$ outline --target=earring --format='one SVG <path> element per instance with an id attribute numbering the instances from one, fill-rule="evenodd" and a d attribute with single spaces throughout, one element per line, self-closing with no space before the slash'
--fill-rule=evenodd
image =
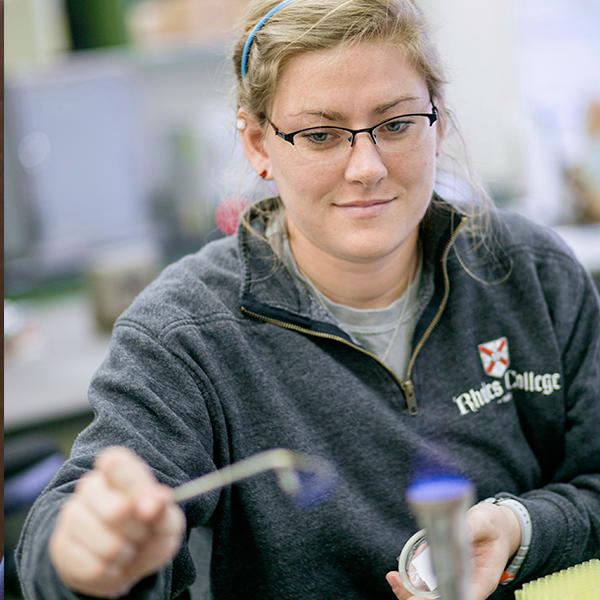
<path id="1" fill-rule="evenodd" d="M 247 125 L 247 124 L 246 120 L 242 118 L 238 118 L 236 122 L 236 126 L 239 131 L 244 131 Z"/>
<path id="2" fill-rule="evenodd" d="M 267 170 L 263 170 L 259 175 L 262 179 L 266 179 L 267 175 Z"/>

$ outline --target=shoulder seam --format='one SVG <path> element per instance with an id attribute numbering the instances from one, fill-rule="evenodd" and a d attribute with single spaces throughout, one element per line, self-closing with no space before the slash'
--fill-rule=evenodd
<path id="1" fill-rule="evenodd" d="M 166 341 L 166 335 L 157 335 L 142 324 L 129 318 L 122 318 L 115 324 L 115 328 L 120 327 L 128 327 L 137 331 L 145 335 L 154 340 L 163 347 L 165 351 L 178 361 L 189 374 L 199 389 L 201 394 L 205 394 L 210 397 L 218 400 L 217 394 L 213 391 L 209 391 L 207 386 L 190 368 L 178 353 L 173 351 Z M 202 373 L 206 381 L 210 384 L 210 389 L 215 390 L 212 382 L 200 364 L 198 367 Z M 175 325 L 180 325 L 180 322 L 175 322 Z"/>
<path id="2" fill-rule="evenodd" d="M 569 253 L 552 247 L 540 248 L 527 243 L 516 243 L 505 246 L 505 250 L 507 254 L 510 254 L 520 250 L 526 250 L 531 254 L 538 257 L 547 257 L 551 256 L 569 263 L 579 268 L 579 264 L 576 258 Z"/>
<path id="3" fill-rule="evenodd" d="M 129 317 L 122 317 L 117 320 L 114 327 L 130 327 L 139 331 L 162 342 L 174 331 L 180 327 L 191 326 L 201 326 L 210 323 L 214 323 L 216 319 L 221 322 L 229 321 L 234 323 L 240 321 L 232 313 L 210 313 L 201 318 L 180 318 L 166 324 L 157 331 L 151 330 L 140 322 Z"/>

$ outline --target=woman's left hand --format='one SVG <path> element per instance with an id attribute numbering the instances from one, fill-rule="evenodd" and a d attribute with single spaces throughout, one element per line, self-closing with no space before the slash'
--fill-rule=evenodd
<path id="1" fill-rule="evenodd" d="M 485 600 L 494 592 L 507 565 L 518 549 L 521 542 L 521 529 L 518 519 L 511 509 L 490 503 L 480 503 L 470 508 L 467 514 L 467 522 L 471 533 L 473 568 L 471 586 L 471 600 Z M 397 598 L 401 600 L 423 600 L 413 595 L 403 587 L 398 571 L 391 571 L 385 577 Z"/>

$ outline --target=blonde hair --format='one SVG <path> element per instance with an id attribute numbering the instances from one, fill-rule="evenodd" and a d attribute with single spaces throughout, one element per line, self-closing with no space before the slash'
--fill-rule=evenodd
<path id="1" fill-rule="evenodd" d="M 458 137 L 462 155 L 459 160 L 447 155 L 448 164 L 452 164 L 451 177 L 468 187 L 469 202 L 460 206 L 470 217 L 467 228 L 476 246 L 490 246 L 488 236 L 491 200 L 471 169 L 466 149 L 452 113 L 446 108 L 445 97 L 446 78 L 443 62 L 429 35 L 429 26 L 422 11 L 413 0 L 300 0 L 292 1 L 273 14 L 255 36 L 247 57 L 247 73 L 242 76 L 242 58 L 245 44 L 257 23 L 278 4 L 280 0 L 252 0 L 246 11 L 238 40 L 233 50 L 233 61 L 236 77 L 236 94 L 237 108 L 241 107 L 257 117 L 264 128 L 283 70 L 293 57 L 307 52 L 329 49 L 366 42 L 377 42 L 403 48 L 413 68 L 422 76 L 432 101 L 439 109 L 441 126 L 445 132 L 450 128 Z M 430 210 L 436 210 L 435 198 L 430 204 Z"/>
<path id="2" fill-rule="evenodd" d="M 445 80 L 441 61 L 436 49 L 429 39 L 423 14 L 412 0 L 298 0 L 287 5 L 273 15 L 256 35 L 249 52 L 247 75 L 242 77 L 241 68 L 243 48 L 253 28 L 266 14 L 278 4 L 278 0 L 253 0 L 249 5 L 240 37 L 234 49 L 233 59 L 237 82 L 237 104 L 255 115 L 262 121 L 269 113 L 279 79 L 286 65 L 294 56 L 308 52 L 333 48 L 342 45 L 376 41 L 401 46 L 406 50 L 411 63 L 423 77 L 432 99 L 443 102 L 443 86 Z"/>

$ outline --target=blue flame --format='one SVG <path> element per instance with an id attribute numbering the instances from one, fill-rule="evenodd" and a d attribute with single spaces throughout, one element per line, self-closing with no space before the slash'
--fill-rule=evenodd
<path id="1" fill-rule="evenodd" d="M 334 469 L 320 469 L 314 470 L 295 470 L 299 484 L 297 488 L 291 496 L 292 500 L 297 507 L 306 508 L 317 506 L 330 498 L 337 485 L 337 478 Z"/>

